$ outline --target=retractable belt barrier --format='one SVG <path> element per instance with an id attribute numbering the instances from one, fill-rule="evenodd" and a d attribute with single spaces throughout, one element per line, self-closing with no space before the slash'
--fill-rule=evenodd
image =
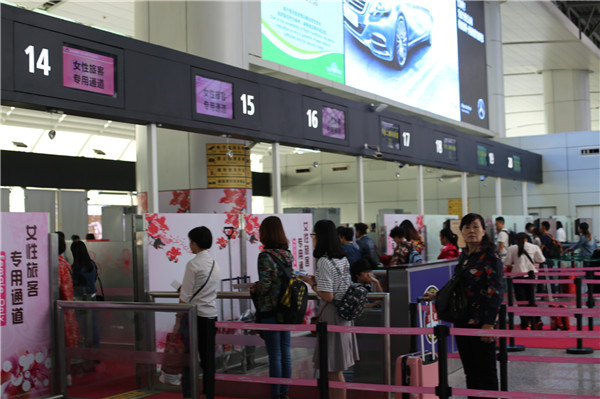
<path id="1" fill-rule="evenodd" d="M 316 331 L 321 342 L 326 341 L 326 334 L 334 333 L 377 334 L 393 335 L 436 334 L 439 345 L 439 385 L 435 387 L 422 387 L 328 381 L 325 386 L 321 380 L 328 373 L 320 373 L 320 379 L 280 378 L 223 374 L 214 373 L 214 380 L 250 383 L 273 384 L 313 387 L 320 387 L 320 398 L 328 398 L 328 388 L 347 389 L 365 391 L 436 395 L 443 399 L 456 395 L 504 398 L 531 398 L 564 399 L 568 398 L 585 399 L 597 398 L 594 396 L 582 395 L 545 394 L 526 392 L 490 391 L 454 388 L 448 386 L 448 371 L 447 362 L 448 358 L 457 358 L 458 354 L 447 353 L 446 338 L 452 335 L 499 338 L 503 339 L 511 337 L 562 338 L 600 338 L 600 333 L 592 331 L 530 331 L 496 330 L 461 328 L 450 328 L 445 325 L 439 325 L 433 328 L 414 328 L 341 326 L 322 323 L 316 325 L 297 325 L 232 322 L 215 322 L 216 328 L 229 328 L 246 330 L 279 331 L 293 331 L 297 332 Z M 592 364 L 600 364 L 600 358 L 579 358 L 536 356 L 505 356 L 505 360 L 530 362 Z M 576 309 L 571 309 L 564 313 L 575 314 Z M 320 349 L 320 353 L 328 353 Z"/>

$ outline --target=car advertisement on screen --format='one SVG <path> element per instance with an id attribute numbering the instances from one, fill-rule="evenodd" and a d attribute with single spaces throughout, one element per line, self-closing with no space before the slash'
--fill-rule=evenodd
<path id="1" fill-rule="evenodd" d="M 487 90 L 484 7 L 483 2 L 456 0 L 339 0 L 322 1 L 312 0 L 301 1 L 263 0 L 261 4 L 262 57 L 286 66 L 326 78 L 372 94 L 450 119 L 465 122 L 485 128 L 489 128 Z"/>
<path id="2" fill-rule="evenodd" d="M 358 2 L 346 0 L 344 6 L 346 84 L 355 88 L 378 95 L 455 120 L 460 120 L 459 98 L 460 94 L 456 24 L 456 7 L 454 1 L 374 1 Z"/>
<path id="3" fill-rule="evenodd" d="M 261 8 L 262 58 L 271 61 L 338 82 L 344 83 L 344 40 L 342 22 L 342 3 L 337 1 L 321 1 L 317 0 L 295 1 L 280 1 L 262 0 Z"/>

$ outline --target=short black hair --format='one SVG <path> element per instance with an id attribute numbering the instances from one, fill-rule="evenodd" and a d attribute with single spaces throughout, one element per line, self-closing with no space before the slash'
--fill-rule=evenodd
<path id="1" fill-rule="evenodd" d="M 541 226 L 543 226 L 546 230 L 550 230 L 550 223 L 547 221 L 543 221 L 542 223 L 541 221 Z"/>
<path id="2" fill-rule="evenodd" d="M 481 226 L 485 231 L 485 222 L 482 216 L 478 214 L 474 213 L 470 213 L 466 215 L 461 219 L 460 227 L 461 233 L 464 226 L 468 226 L 469 225 L 476 220 L 479 220 Z M 482 249 L 487 250 L 492 250 L 496 248 L 493 242 L 490 238 L 486 232 L 481 241 L 481 245 Z"/>
<path id="3" fill-rule="evenodd" d="M 557 229 L 559 228 L 563 228 L 563 225 L 561 221 L 557 221 L 556 223 L 556 227 Z"/>
<path id="4" fill-rule="evenodd" d="M 505 223 L 505 219 L 501 216 L 498 216 L 495 220 L 495 221 L 500 222 L 504 224 Z"/>
<path id="5" fill-rule="evenodd" d="M 350 242 L 353 241 L 354 232 L 352 228 L 341 226 L 340 225 L 337 229 L 338 236 L 339 236 Z"/>
<path id="6" fill-rule="evenodd" d="M 527 231 L 529 231 L 530 228 L 535 227 L 533 223 L 528 222 L 527 224 L 526 222 L 525 229 Z"/>
<path id="7" fill-rule="evenodd" d="M 66 243 L 64 233 L 60 232 L 57 232 L 58 240 L 58 249 L 59 255 L 62 255 L 66 250 Z"/>
<path id="8" fill-rule="evenodd" d="M 212 236 L 211 232 L 208 228 L 204 226 L 200 226 L 193 229 L 189 231 L 188 236 L 191 241 L 197 244 L 200 249 L 207 249 L 211 248 L 212 244 Z"/>
<path id="9" fill-rule="evenodd" d="M 392 239 L 396 237 L 401 238 L 406 238 L 406 232 L 402 227 L 398 226 L 396 226 L 391 230 L 389 235 Z"/>
<path id="10" fill-rule="evenodd" d="M 357 223 L 353 226 L 356 230 L 361 236 L 367 233 L 368 229 L 368 226 L 364 223 Z"/>
<path id="11" fill-rule="evenodd" d="M 350 270 L 351 276 L 353 281 L 356 281 L 356 276 L 363 272 L 368 272 L 372 270 L 373 269 L 370 262 L 366 259 L 362 258 L 357 260 L 350 266 Z"/>

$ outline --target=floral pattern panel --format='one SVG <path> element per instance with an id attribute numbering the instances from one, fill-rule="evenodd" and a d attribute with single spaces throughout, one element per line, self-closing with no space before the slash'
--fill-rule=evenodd
<path id="1" fill-rule="evenodd" d="M 48 213 L 2 213 L 0 252 L 0 291 L 1 349 L 1 398 L 33 398 L 51 394 L 52 364 L 50 327 L 50 266 L 48 262 Z"/>

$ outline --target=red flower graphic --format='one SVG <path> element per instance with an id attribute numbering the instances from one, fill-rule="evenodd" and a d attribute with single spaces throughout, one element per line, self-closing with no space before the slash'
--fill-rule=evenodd
<path id="1" fill-rule="evenodd" d="M 420 230 L 424 228 L 424 221 L 423 223 L 424 216 L 422 215 L 418 215 L 416 221 L 416 229 L 420 231 Z"/>
<path id="2" fill-rule="evenodd" d="M 218 203 L 233 204 L 235 205 L 230 212 L 235 213 L 242 213 L 247 208 L 246 193 L 246 189 L 224 189 L 224 194 L 225 196 L 220 199 Z"/>
<path id="3" fill-rule="evenodd" d="M 258 221 L 258 216 L 252 215 L 244 215 L 245 223 L 246 221 L 245 231 L 248 237 L 248 240 L 253 244 L 259 240 L 259 229 L 260 225 Z"/>
<path id="4" fill-rule="evenodd" d="M 219 237 L 216 241 L 219 247 L 219 249 L 223 249 L 223 248 L 227 247 L 228 241 L 225 237 Z"/>
<path id="5" fill-rule="evenodd" d="M 180 249 L 177 247 L 173 247 L 166 253 L 168 260 L 177 263 L 178 261 L 178 257 L 182 254 Z"/>
<path id="6" fill-rule="evenodd" d="M 191 208 L 190 203 L 190 190 L 173 190 L 172 193 L 173 197 L 168 204 L 177 206 L 177 213 L 189 213 Z"/>
<path id="7" fill-rule="evenodd" d="M 158 249 L 165 245 L 170 243 L 171 239 L 167 236 L 166 232 L 170 229 L 166 224 L 166 216 L 159 217 L 158 214 L 147 214 L 146 218 L 148 225 L 147 230 L 148 236 L 151 245 Z"/>

